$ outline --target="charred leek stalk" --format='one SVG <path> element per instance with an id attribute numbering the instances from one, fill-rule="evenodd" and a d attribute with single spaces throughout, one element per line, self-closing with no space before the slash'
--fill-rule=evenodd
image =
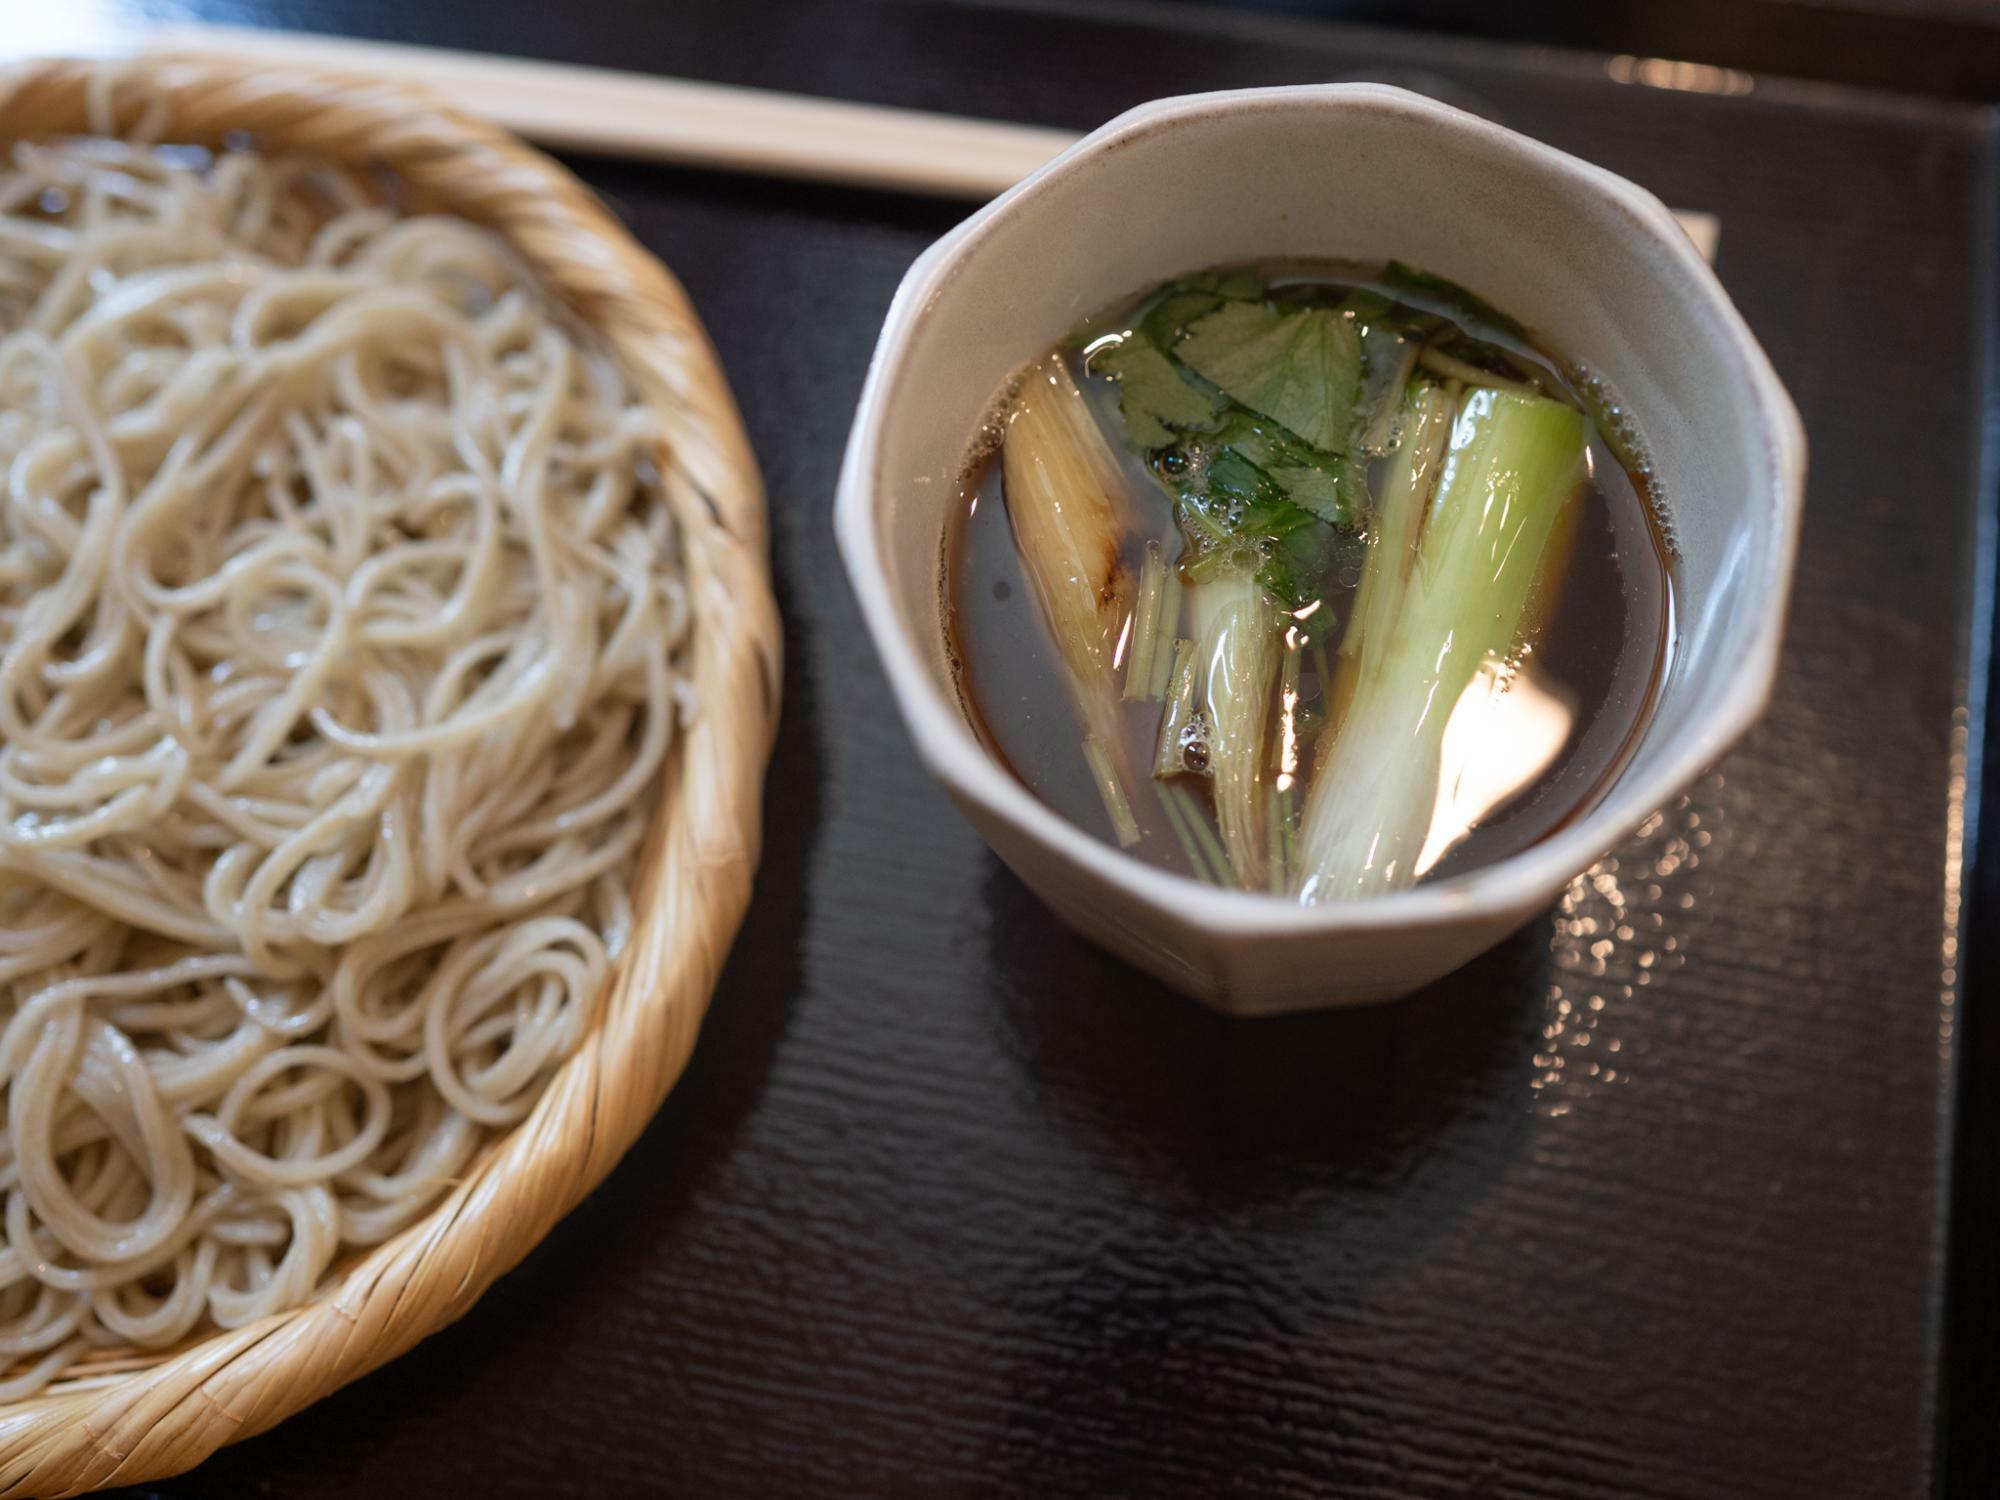
<path id="1" fill-rule="evenodd" d="M 1121 746 L 1119 652 L 1122 633 L 1130 627 L 1133 582 L 1121 559 L 1121 543 L 1129 528 L 1129 496 L 1120 465 L 1059 354 L 1053 354 L 1026 371 L 1021 393 L 1008 417 L 1001 457 L 1008 515 L 1022 565 L 1063 665 L 1066 683 L 1085 735 L 1084 751 L 1120 844 L 1131 845 L 1141 836 L 1125 787 L 1127 776 Z"/>
<path id="2" fill-rule="evenodd" d="M 1383 541 L 1370 550 L 1353 629 L 1360 631 L 1344 669 L 1353 676 L 1345 709 L 1311 788 L 1300 831 L 1295 885 L 1301 900 L 1310 903 L 1361 897 L 1412 885 L 1437 800 L 1442 738 L 1450 712 L 1483 662 L 1512 651 L 1551 536 L 1582 479 L 1587 426 L 1582 413 L 1562 403 L 1486 387 L 1465 394 L 1434 495 L 1425 507 L 1423 475 L 1404 453 L 1424 445 L 1408 439 L 1396 462 L 1402 512 L 1385 512 Z M 1406 525 L 1408 513 L 1419 517 L 1413 561 L 1400 579 L 1409 548 L 1388 545 L 1390 529 Z"/>

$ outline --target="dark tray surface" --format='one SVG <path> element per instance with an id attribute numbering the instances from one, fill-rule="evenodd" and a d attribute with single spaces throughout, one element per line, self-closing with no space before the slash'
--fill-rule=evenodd
<path id="1" fill-rule="evenodd" d="M 575 164 L 689 285 L 721 349 L 767 472 L 790 658 L 758 896 L 686 1080 L 613 1178 L 458 1327 L 271 1435 L 226 1452 L 168 1494 L 1202 1495 L 1920 1496 L 1935 1472 L 1955 975 L 1946 950 L 1947 821 L 1962 714 L 1987 270 L 1987 124 L 1977 111 L 1790 85 L 1719 98 L 1616 85 L 1588 59 L 1170 12 L 1115 18 L 905 4 L 552 8 L 511 0 L 433 17 L 370 0 L 308 0 L 284 21 L 1085 127 L 1144 97 L 1201 88 L 1355 75 L 1426 84 L 1723 220 L 1720 272 L 1807 415 L 1814 470 L 1784 675 L 1770 716 L 1749 742 L 1552 913 L 1445 983 L 1398 1007 L 1247 1025 L 1222 1022 L 1098 954 L 1054 924 L 921 776 L 832 553 L 828 501 L 873 334 L 902 269 L 962 208 L 590 160 Z"/>

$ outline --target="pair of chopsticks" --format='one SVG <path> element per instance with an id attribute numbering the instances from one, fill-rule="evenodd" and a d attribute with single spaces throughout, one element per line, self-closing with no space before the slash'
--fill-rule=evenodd
<path id="1" fill-rule="evenodd" d="M 1064 131 L 586 67 L 309 34 L 202 25 L 167 25 L 143 34 L 140 45 L 146 54 L 207 53 L 340 71 L 427 87 L 457 107 L 551 148 L 978 201 L 997 195 L 1073 143 L 1077 136 Z M 1719 226 L 1713 215 L 1681 212 L 1675 215 L 1705 258 L 1713 261 Z"/>

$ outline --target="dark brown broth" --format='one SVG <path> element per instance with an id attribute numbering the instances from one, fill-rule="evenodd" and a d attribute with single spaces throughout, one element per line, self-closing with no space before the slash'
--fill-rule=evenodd
<path id="1" fill-rule="evenodd" d="M 1516 764 L 1516 789 L 1486 810 L 1421 874 L 1420 883 L 1449 877 L 1519 852 L 1588 810 L 1600 799 L 1634 748 L 1672 656 L 1674 628 L 1671 552 L 1649 480 L 1626 471 L 1593 426 L 1589 446 L 1591 478 L 1576 502 L 1575 540 L 1567 568 L 1538 586 L 1544 592 L 1530 611 L 1539 621 L 1514 655 L 1517 674 L 1500 710 L 1479 718 L 1479 733 L 1453 739 L 1465 752 L 1455 763 L 1476 782 L 1481 768 Z M 1094 835 L 1115 843 L 1107 814 L 1080 748 L 1079 730 L 1058 657 L 1023 571 L 1005 511 L 1000 462 L 990 451 L 974 461 L 961 481 L 962 511 L 947 531 L 944 582 L 950 638 L 964 711 L 991 751 L 1042 800 Z M 1117 438 L 1116 385 L 1073 359 L 1070 366 L 1125 464 L 1148 526 L 1125 539 L 1125 562 L 1136 578 L 1148 536 L 1163 540 L 1170 562 L 1180 547 L 1170 500 Z M 1153 864 L 1192 874 L 1182 847 L 1142 786 L 1133 793 L 1144 837 L 1130 851 Z M 1123 703 L 1123 725 L 1134 765 L 1150 765 L 1162 712 L 1157 700 Z M 1289 270 L 1272 284 L 1308 282 L 1331 287 L 1372 287 L 1366 275 Z M 1560 366 L 1537 348 L 1507 340 L 1500 346 L 1534 363 L 1552 386 L 1575 390 Z M 1359 573 L 1335 579 L 1323 598 L 1344 621 Z M 1309 703 L 1323 688 L 1307 665 L 1300 697 Z"/>

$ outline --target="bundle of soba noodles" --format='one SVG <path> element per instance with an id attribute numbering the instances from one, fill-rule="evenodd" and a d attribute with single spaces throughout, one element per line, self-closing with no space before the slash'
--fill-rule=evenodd
<path id="1" fill-rule="evenodd" d="M 0 1400 L 34 1392 L 95 1345 L 166 1346 L 207 1325 L 234 1326 L 306 1299 L 344 1248 L 379 1242 L 431 1206 L 491 1132 L 518 1120 L 583 1031 L 630 923 L 627 893 L 661 767 L 690 706 L 680 669 L 688 630 L 673 528 L 649 459 L 659 436 L 608 358 L 541 293 L 499 239 L 463 221 L 394 213 L 386 184 L 245 149 L 213 155 L 96 138 L 15 146 L 0 179 L 0 1307 Z"/>

